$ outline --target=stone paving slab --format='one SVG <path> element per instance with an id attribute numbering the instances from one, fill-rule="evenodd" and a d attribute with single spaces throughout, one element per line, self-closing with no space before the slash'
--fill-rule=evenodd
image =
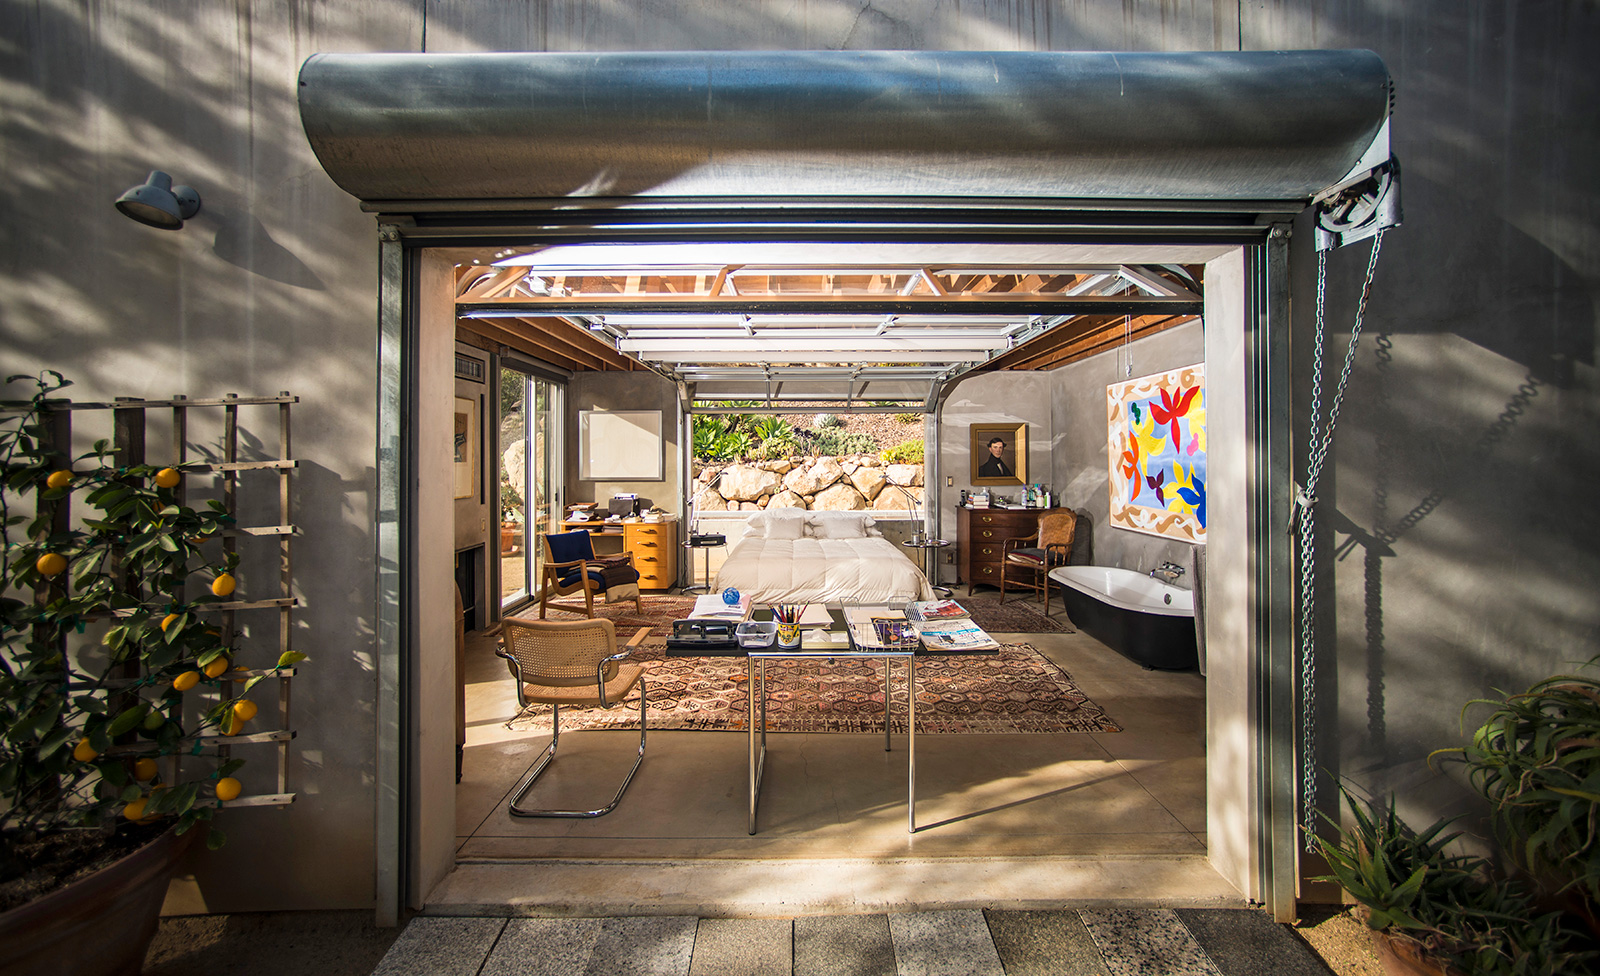
<path id="1" fill-rule="evenodd" d="M 604 919 L 588 965 L 583 972 L 595 976 L 622 976 L 626 974 L 648 974 L 652 976 L 688 976 L 699 919 L 691 916 L 658 916 L 654 917 L 616 917 Z"/>
<path id="2" fill-rule="evenodd" d="M 476 976 L 507 923 L 506 919 L 458 917 L 419 917 L 411 920 L 374 971 L 373 976 Z"/>
<path id="3" fill-rule="evenodd" d="M 1079 911 L 1084 923 L 1099 949 L 1110 976 L 1222 976 L 1196 940 L 1171 909 L 1133 910 L 1108 909 Z"/>
<path id="4" fill-rule="evenodd" d="M 700 919 L 694 943 L 690 976 L 791 976 L 793 959 L 793 923 L 787 919 Z"/>
<path id="5" fill-rule="evenodd" d="M 1004 976 L 1004 971 L 982 912 L 973 908 L 960 910 L 889 914 L 889 927 L 894 946 L 898 976 Z"/>
<path id="6" fill-rule="evenodd" d="M 509 921 L 477 976 L 568 976 L 585 972 L 590 963 L 603 926 L 602 919 L 530 919 L 514 918 Z"/>
<path id="7" fill-rule="evenodd" d="M 1070 910 L 1008 911 L 989 910 L 985 913 L 995 946 L 1007 976 L 1101 976 L 1105 970 L 1100 953 L 1078 913 Z"/>
<path id="8" fill-rule="evenodd" d="M 793 921 L 794 973 L 798 976 L 897 976 L 895 953 L 887 916 L 880 914 L 800 917 Z"/>
<path id="9" fill-rule="evenodd" d="M 1233 910 L 1179 909 L 1176 914 L 1215 964 L 1228 976 L 1331 976 L 1331 970 L 1307 945 L 1261 910 Z"/>

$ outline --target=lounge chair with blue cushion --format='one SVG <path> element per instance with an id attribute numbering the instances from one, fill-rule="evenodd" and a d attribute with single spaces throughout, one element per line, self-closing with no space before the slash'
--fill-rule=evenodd
<path id="1" fill-rule="evenodd" d="M 594 552 L 590 533 L 586 528 L 573 531 L 543 535 L 544 560 L 540 598 L 540 619 L 545 619 L 549 598 L 583 592 L 586 617 L 593 617 L 594 594 L 602 593 L 607 604 L 632 599 L 639 613 L 643 613 L 638 582 L 641 576 L 634 566 L 631 551 L 597 558 Z"/>

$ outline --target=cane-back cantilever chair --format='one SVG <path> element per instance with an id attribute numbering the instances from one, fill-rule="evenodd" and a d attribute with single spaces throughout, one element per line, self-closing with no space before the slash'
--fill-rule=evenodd
<path id="1" fill-rule="evenodd" d="M 603 593 L 607 604 L 632 599 L 639 613 L 643 612 L 638 583 L 640 575 L 634 566 L 631 552 L 598 558 L 595 554 L 589 529 L 579 529 L 570 532 L 546 534 L 541 537 L 544 553 L 539 617 L 544 620 L 550 597 L 583 592 L 586 616 L 593 617 L 594 593 Z"/>
<path id="2" fill-rule="evenodd" d="M 622 662 L 631 655 L 632 647 L 618 651 L 614 627 L 610 620 L 545 621 L 510 617 L 503 620 L 502 647 L 495 652 L 506 660 L 516 680 L 519 709 L 536 703 L 553 705 L 551 741 L 512 793 L 508 812 L 517 817 L 591 818 L 603 815 L 615 809 L 643 760 L 646 737 L 645 707 L 647 694 L 641 665 Z M 528 809 L 519 805 L 555 757 L 560 738 L 560 707 L 607 708 L 620 704 L 638 687 L 640 734 L 638 756 L 610 803 L 600 809 L 584 810 Z"/>
<path id="3" fill-rule="evenodd" d="M 1041 516 L 1036 539 L 1006 539 L 1000 579 L 1000 602 L 1004 603 L 1007 586 L 1030 589 L 1043 596 L 1045 616 L 1049 617 L 1050 569 L 1066 564 L 1070 556 L 1077 523 L 1077 514 L 1070 510 Z"/>

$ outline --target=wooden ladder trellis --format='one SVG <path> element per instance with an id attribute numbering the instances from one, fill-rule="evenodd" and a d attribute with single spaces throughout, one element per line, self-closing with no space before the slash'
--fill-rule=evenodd
<path id="1" fill-rule="evenodd" d="M 175 489 L 177 503 L 185 504 L 189 476 L 210 474 L 221 479 L 221 499 L 228 515 L 237 518 L 240 474 L 264 470 L 277 473 L 278 525 L 234 526 L 221 533 L 225 553 L 237 553 L 239 540 L 276 540 L 279 553 L 278 596 L 203 604 L 193 609 L 220 614 L 219 629 L 228 643 L 237 635 L 236 613 L 274 610 L 278 613 L 275 665 L 279 655 L 292 649 L 294 598 L 292 588 L 291 538 L 297 533 L 291 518 L 291 476 L 298 464 L 291 454 L 291 406 L 299 399 L 286 391 L 270 397 L 189 398 L 181 395 L 165 400 L 118 398 L 109 403 L 48 400 L 42 406 L 43 425 L 64 461 L 73 441 L 72 415 L 82 411 L 113 411 L 113 456 L 118 467 L 152 463 L 145 450 L 151 411 L 171 409 L 171 452 L 170 466 L 181 467 L 186 479 Z M 278 680 L 278 720 L 276 729 L 227 736 L 218 731 L 185 739 L 186 750 L 166 758 L 171 783 L 181 781 L 181 759 L 213 748 L 219 761 L 226 761 L 236 746 L 269 743 L 277 747 L 276 791 L 243 795 L 226 803 L 227 807 L 282 806 L 293 802 L 295 794 L 289 790 L 290 744 L 297 735 L 291 726 L 291 685 L 297 669 L 268 667 L 224 672 L 218 692 L 220 701 L 233 697 L 231 686 L 263 674 Z M 278 450 L 276 459 L 239 461 L 239 408 L 277 406 Z M 192 410 L 219 409 L 223 412 L 221 461 L 212 463 L 189 462 L 189 421 Z M 58 527 L 65 528 L 71 520 L 66 505 L 59 505 L 54 514 Z"/>

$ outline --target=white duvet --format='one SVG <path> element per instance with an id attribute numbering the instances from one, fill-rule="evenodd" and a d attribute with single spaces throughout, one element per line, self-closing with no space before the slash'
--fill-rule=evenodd
<path id="1" fill-rule="evenodd" d="M 755 603 L 826 603 L 895 605 L 934 598 L 925 574 L 892 542 L 880 536 L 838 539 L 819 538 L 779 539 L 751 536 L 735 545 L 716 577 L 715 588 L 719 591 L 731 585 Z"/>

